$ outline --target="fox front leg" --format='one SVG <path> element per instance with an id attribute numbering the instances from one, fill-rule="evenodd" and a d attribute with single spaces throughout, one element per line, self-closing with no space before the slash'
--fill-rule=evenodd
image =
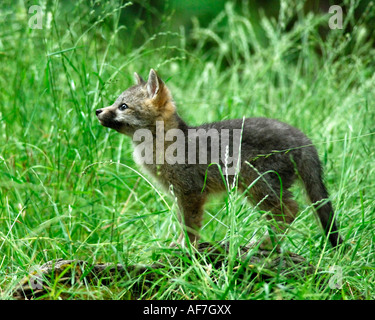
<path id="1" fill-rule="evenodd" d="M 179 219 L 183 226 L 183 230 L 177 242 L 181 244 L 185 238 L 186 233 L 188 237 L 190 242 L 194 244 L 198 242 L 199 238 L 199 231 L 202 225 L 203 213 L 204 206 L 206 198 L 203 194 L 185 194 L 178 196 L 179 214 Z"/>

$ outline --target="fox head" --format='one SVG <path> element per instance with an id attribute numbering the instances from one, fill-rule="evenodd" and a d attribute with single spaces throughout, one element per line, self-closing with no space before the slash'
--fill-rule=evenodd
<path id="1" fill-rule="evenodd" d="M 156 121 L 163 121 L 167 124 L 175 113 L 175 106 L 169 90 L 163 81 L 160 79 L 155 70 L 151 69 L 149 75 L 148 82 L 144 81 L 136 72 L 134 75 L 137 84 L 129 88 L 121 94 L 111 106 L 96 110 L 96 114 L 100 122 L 103 126 L 111 128 L 121 133 L 132 136 L 137 129 L 148 129 L 155 132 L 155 125 Z"/>

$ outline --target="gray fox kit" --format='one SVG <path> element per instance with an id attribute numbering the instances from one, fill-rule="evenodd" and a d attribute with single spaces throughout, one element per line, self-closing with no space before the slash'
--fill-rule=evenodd
<path id="1" fill-rule="evenodd" d="M 96 114 L 101 124 L 133 138 L 135 149 L 134 155 L 137 162 L 143 161 L 143 165 L 164 187 L 171 187 L 177 199 L 180 212 L 180 219 L 184 222 L 189 239 L 193 242 L 198 240 L 202 220 L 204 205 L 209 194 L 226 191 L 227 186 L 236 182 L 239 190 L 247 195 L 248 199 L 268 213 L 268 218 L 276 220 L 279 227 L 283 229 L 294 220 L 299 209 L 289 189 L 298 177 L 302 180 L 308 195 L 316 210 L 323 228 L 333 246 L 342 243 L 334 217 L 334 212 L 322 179 L 322 170 L 316 149 L 308 138 L 298 129 L 274 119 L 262 118 L 249 118 L 208 123 L 197 127 L 188 126 L 176 112 L 176 107 L 169 89 L 152 68 L 147 83 L 135 72 L 137 84 L 124 91 L 111 106 L 96 110 Z M 228 174 L 229 147 L 234 145 L 236 132 L 240 132 L 239 149 L 237 156 L 238 169 L 235 174 Z M 190 137 L 191 130 L 206 132 L 206 145 L 198 145 L 190 143 L 198 136 Z M 209 158 L 215 150 L 224 155 L 213 164 L 209 161 L 199 161 L 202 149 Z M 189 139 L 175 139 L 167 136 L 171 129 Z M 135 135 L 142 131 L 143 140 Z M 224 143 L 224 133 L 229 135 Z M 167 151 L 174 146 L 174 152 Z M 179 157 L 175 157 L 176 151 L 180 153 Z M 220 132 L 215 137 L 214 132 Z M 233 148 L 232 159 L 235 153 Z M 143 144 L 143 148 L 137 148 Z M 147 160 L 145 154 L 149 155 Z"/>

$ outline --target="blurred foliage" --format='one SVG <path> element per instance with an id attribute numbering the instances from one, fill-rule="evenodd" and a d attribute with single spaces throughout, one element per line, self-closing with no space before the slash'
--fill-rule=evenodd
<path id="1" fill-rule="evenodd" d="M 302 16 L 297 16 L 293 8 L 297 5 L 301 7 L 299 14 L 305 16 L 310 13 L 326 15 L 331 5 L 340 5 L 343 9 L 344 17 L 349 11 L 353 11 L 355 20 L 360 19 L 366 11 L 374 10 L 373 0 L 349 0 L 345 1 L 327 0 L 307 0 L 303 1 L 295 0 L 235 0 L 231 1 L 223 0 L 166 0 L 133 0 L 131 6 L 123 9 L 120 19 L 119 24 L 124 26 L 123 34 L 125 47 L 131 45 L 141 44 L 156 33 L 168 30 L 172 32 L 180 32 L 182 28 L 186 35 L 190 33 L 196 23 L 205 29 L 225 8 L 226 3 L 231 3 L 236 11 L 246 16 L 253 25 L 257 35 L 265 40 L 266 36 L 261 30 L 260 24 L 263 17 L 273 18 L 275 22 L 282 23 L 283 19 L 288 22 L 284 27 L 286 31 L 290 30 L 294 24 Z M 66 20 L 69 15 L 79 15 L 76 9 L 90 11 L 92 21 L 96 22 L 98 18 L 103 18 L 103 8 L 112 5 L 114 11 L 120 4 L 116 1 L 111 2 L 99 0 L 91 0 L 78 7 L 74 1 L 59 2 L 59 10 Z M 51 0 L 43 1 L 26 0 L 22 1 L 26 9 L 34 4 L 43 3 L 47 7 L 53 7 L 55 2 Z M 373 21 L 363 21 L 373 38 Z M 355 24 L 353 20 L 353 24 L 345 25 L 345 32 L 351 32 Z M 328 26 L 320 29 L 322 35 L 326 34 L 329 30 Z M 136 43 L 128 44 L 126 38 L 134 39 Z M 112 22 L 109 18 L 107 22 L 109 28 L 113 28 Z M 223 26 L 229 21 L 222 20 Z M 122 1 L 123 5 L 128 1 Z"/>
<path id="2" fill-rule="evenodd" d="M 188 35 L 193 28 L 193 25 L 198 23 L 202 28 L 206 28 L 225 8 L 226 3 L 231 3 L 236 11 L 246 16 L 253 25 L 257 36 L 266 39 L 266 35 L 262 31 L 260 25 L 263 17 L 273 18 L 275 22 L 284 20 L 289 22 L 285 27 L 285 32 L 291 29 L 300 16 L 295 15 L 294 7 L 298 5 L 302 8 L 299 14 L 305 16 L 310 13 L 319 14 L 328 14 L 329 7 L 333 5 L 340 5 L 343 9 L 344 17 L 350 10 L 354 11 L 355 20 L 360 19 L 367 10 L 373 10 L 373 1 L 369 0 L 342 1 L 328 0 L 286 0 L 282 1 L 278 0 L 236 0 L 232 1 L 222 0 L 192 0 L 188 1 L 182 0 L 168 0 L 170 1 L 156 0 L 147 1 L 139 0 L 134 0 L 132 6 L 121 18 L 121 23 L 132 29 L 136 29 L 141 24 L 149 30 L 149 34 L 142 34 L 146 39 L 153 34 L 162 30 L 176 31 L 177 32 L 183 28 Z M 373 30 L 372 21 L 364 22 L 372 32 Z M 352 25 L 347 25 L 345 32 L 350 32 L 354 26 L 354 20 Z M 322 36 L 329 31 L 328 24 L 326 29 L 321 28 Z M 223 28 L 228 21 L 223 20 Z M 101 6 L 100 2 L 95 2 L 97 6 Z M 279 10 L 282 5 L 284 10 Z M 133 23 L 128 23 L 130 18 Z M 139 38 L 141 44 L 143 40 Z"/>

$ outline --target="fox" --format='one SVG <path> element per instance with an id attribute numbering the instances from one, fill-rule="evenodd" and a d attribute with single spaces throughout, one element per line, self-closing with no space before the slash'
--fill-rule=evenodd
<path id="1" fill-rule="evenodd" d="M 122 134 L 133 137 L 134 150 L 133 158 L 166 189 L 171 189 L 177 201 L 179 221 L 185 226 L 177 242 L 185 241 L 188 236 L 190 243 L 196 243 L 200 238 L 199 230 L 202 226 L 204 207 L 209 195 L 227 191 L 229 185 L 236 185 L 252 204 L 257 205 L 260 210 L 265 213 L 267 219 L 275 221 L 278 232 L 283 233 L 298 215 L 298 205 L 290 189 L 297 180 L 301 180 L 326 236 L 334 248 L 343 242 L 339 233 L 331 200 L 323 180 L 323 171 L 317 150 L 310 139 L 298 129 L 288 124 L 275 119 L 260 117 L 226 120 L 194 126 L 188 125 L 179 115 L 170 90 L 154 69 L 150 69 L 147 82 L 135 71 L 135 84 L 123 92 L 112 105 L 96 110 L 96 115 L 101 125 L 113 129 Z M 166 138 L 169 130 L 176 130 L 186 138 L 193 129 L 205 132 L 219 132 L 215 140 L 213 135 L 206 135 L 206 145 L 200 143 L 191 148 L 191 138 L 179 140 Z M 234 145 L 234 131 L 240 132 L 239 149 L 236 160 L 237 168 L 234 173 L 228 174 L 229 147 Z M 208 159 L 217 148 L 223 156 L 214 163 L 207 161 L 197 161 L 203 146 Z M 166 161 L 165 155 L 174 143 L 175 150 L 180 151 L 179 161 Z M 139 131 L 149 133 L 142 139 L 134 138 Z M 229 137 L 223 145 L 223 132 L 229 133 Z M 148 161 L 142 161 L 142 157 L 146 152 L 150 155 Z M 144 148 L 138 148 L 142 143 Z M 158 161 L 161 155 L 163 161 Z M 146 136 L 149 138 L 146 145 Z"/>

